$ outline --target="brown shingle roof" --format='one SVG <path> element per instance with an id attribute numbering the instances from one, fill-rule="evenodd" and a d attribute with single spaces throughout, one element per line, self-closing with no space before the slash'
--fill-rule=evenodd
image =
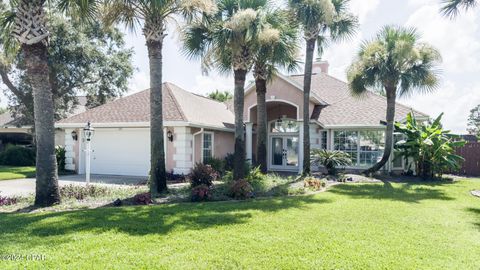
<path id="1" fill-rule="evenodd" d="M 234 116 L 227 108 L 225 104 L 188 92 L 173 84 L 169 83 L 164 83 L 162 88 L 163 94 L 163 111 L 164 121 L 181 121 L 190 123 L 215 127 L 225 127 L 230 128 L 234 121 Z M 89 121 L 93 123 L 148 123 L 150 120 L 150 90 L 149 89 L 124 97 L 62 120 L 58 124 L 82 124 Z"/>
<path id="2" fill-rule="evenodd" d="M 312 92 L 318 96 L 329 105 L 322 110 L 317 120 L 324 125 L 349 126 L 367 125 L 372 126 L 378 126 L 381 121 L 385 121 L 386 115 L 386 106 L 387 108 L 386 98 L 370 91 L 361 97 L 355 97 L 351 95 L 348 84 L 324 73 L 312 74 Z M 399 121 L 405 118 L 412 109 L 397 102 L 396 109 L 395 120 Z M 303 75 L 295 75 L 289 77 L 303 87 Z M 425 117 L 429 116 L 425 114 L 414 110 L 416 116 Z"/>

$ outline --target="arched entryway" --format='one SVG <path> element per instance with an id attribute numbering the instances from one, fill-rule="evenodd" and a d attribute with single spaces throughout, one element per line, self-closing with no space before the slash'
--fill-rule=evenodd
<path id="1" fill-rule="evenodd" d="M 301 127 L 302 126 L 298 106 L 290 102 L 281 100 L 267 100 L 266 106 L 267 116 L 267 128 L 268 134 L 267 151 L 268 169 L 272 171 L 299 171 L 302 166 L 303 134 Z M 257 107 L 256 104 L 248 108 L 248 114 L 246 126 L 246 137 L 247 159 L 254 161 L 256 154 L 256 137 L 257 115 Z"/>

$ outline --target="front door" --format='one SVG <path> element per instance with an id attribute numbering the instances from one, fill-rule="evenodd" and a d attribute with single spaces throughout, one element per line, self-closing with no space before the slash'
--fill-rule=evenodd
<path id="1" fill-rule="evenodd" d="M 271 136 L 270 159 L 270 165 L 271 169 L 276 170 L 298 170 L 298 156 L 299 142 L 298 137 L 294 136 Z"/>

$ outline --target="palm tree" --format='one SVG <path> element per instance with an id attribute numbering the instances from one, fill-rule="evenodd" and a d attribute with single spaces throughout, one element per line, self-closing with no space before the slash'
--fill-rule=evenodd
<path id="1" fill-rule="evenodd" d="M 54 104 L 51 83 L 49 79 L 49 71 L 47 49 L 49 32 L 45 20 L 46 14 L 45 10 L 46 0 L 14 0 L 8 2 L 8 6 L 3 5 L 4 10 L 0 19 L 0 25 L 3 50 L 11 56 L 21 54 L 25 62 L 26 72 L 33 91 L 35 140 L 36 144 L 36 191 L 34 205 L 39 206 L 49 206 L 60 202 L 57 167 L 55 152 Z M 87 1 L 62 0 L 54 2 L 53 10 L 65 11 L 72 15 L 91 19 L 92 13 L 90 8 L 95 5 Z M 8 39 L 11 34 L 16 39 Z"/>
<path id="2" fill-rule="evenodd" d="M 304 82 L 303 89 L 304 93 L 303 114 L 303 156 L 303 175 L 310 175 L 310 148 L 310 120 L 309 107 L 311 86 L 312 68 L 315 46 L 318 45 L 318 53 L 320 57 L 323 52 L 324 47 L 329 40 L 334 41 L 347 38 L 355 34 L 358 23 L 356 17 L 348 12 L 348 4 L 350 0 L 289 0 L 288 4 L 297 21 L 302 28 L 304 37 L 306 41 L 306 55 L 304 73 Z"/>
<path id="3" fill-rule="evenodd" d="M 243 114 L 244 106 L 244 93 L 245 81 L 247 72 L 251 69 L 254 58 L 255 47 L 257 43 L 260 26 L 262 22 L 260 8 L 267 6 L 267 0 L 248 1 L 250 0 L 218 0 L 217 5 L 218 11 L 212 15 L 207 15 L 194 21 L 183 30 L 184 50 L 188 57 L 193 58 L 201 58 L 204 69 L 207 70 L 214 67 L 225 73 L 234 72 L 234 102 L 235 124 L 235 141 L 234 164 L 233 176 L 235 180 L 243 179 L 245 172 L 245 147 Z"/>
<path id="4" fill-rule="evenodd" d="M 145 38 L 148 52 L 150 72 L 150 129 L 151 149 L 150 192 L 154 195 L 163 192 L 167 190 L 164 141 L 163 131 L 162 86 L 162 50 L 164 37 L 167 35 L 166 28 L 169 21 L 174 19 L 174 15 L 181 15 L 189 19 L 193 16 L 204 12 L 208 13 L 215 10 L 215 5 L 207 0 L 191 1 L 159 0 L 105 0 L 104 13 L 104 19 L 107 25 L 115 23 L 123 23 L 132 30 L 138 27 L 142 27 L 142 31 Z"/>
<path id="5" fill-rule="evenodd" d="M 267 120 L 266 103 L 267 81 L 272 79 L 273 75 L 277 72 L 277 66 L 286 68 L 290 71 L 296 69 L 297 65 L 296 57 L 299 47 L 297 30 L 294 23 L 290 20 L 285 12 L 281 10 L 275 10 L 265 14 L 267 23 L 259 34 L 259 42 L 257 51 L 255 57 L 253 70 L 257 96 L 257 146 L 257 157 L 256 161 L 262 173 L 267 173 Z"/>
<path id="6" fill-rule="evenodd" d="M 462 9 L 467 10 L 471 8 L 473 8 L 478 4 L 477 0 L 444 0 L 443 3 L 443 7 L 442 5 L 441 11 L 444 15 L 449 17 L 453 17 L 457 16 L 461 8 Z"/>
<path id="7" fill-rule="evenodd" d="M 415 28 L 407 28 L 392 26 L 385 26 L 377 35 L 375 39 L 364 43 L 359 50 L 357 58 L 348 70 L 348 78 L 349 84 L 352 94 L 358 96 L 366 93 L 368 87 L 377 87 L 386 94 L 387 103 L 386 120 L 387 124 L 386 133 L 385 149 L 381 160 L 364 172 L 369 174 L 377 171 L 385 165 L 391 154 L 393 143 L 393 132 L 395 113 L 396 96 L 400 97 L 410 95 L 415 91 L 424 92 L 429 92 L 435 90 L 438 85 L 438 73 L 437 66 L 441 60 L 441 55 L 436 49 L 427 44 L 419 42 L 420 37 Z"/>
<path id="8" fill-rule="evenodd" d="M 212 99 L 222 102 L 225 102 L 230 100 L 234 97 L 233 96 L 230 91 L 223 91 L 215 90 L 215 91 L 208 94 L 207 96 Z"/>

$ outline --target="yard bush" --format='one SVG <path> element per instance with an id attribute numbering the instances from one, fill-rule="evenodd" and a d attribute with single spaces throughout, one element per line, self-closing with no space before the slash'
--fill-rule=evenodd
<path id="1" fill-rule="evenodd" d="M 313 177 L 308 177 L 304 179 L 304 187 L 307 188 L 314 189 L 312 190 L 318 191 L 326 187 L 327 182 L 326 181 L 322 179 L 318 179 Z"/>
<path id="2" fill-rule="evenodd" d="M 17 204 L 18 200 L 18 198 L 17 197 L 13 197 L 3 196 L 0 193 L 0 206 L 5 206 Z"/>
<path id="3" fill-rule="evenodd" d="M 338 167 L 344 167 L 350 165 L 352 162 L 350 155 L 344 152 L 340 151 L 332 151 L 320 149 L 313 149 L 311 155 L 311 161 L 312 165 L 322 166 L 325 167 L 329 175 L 335 175 Z"/>
<path id="4" fill-rule="evenodd" d="M 239 199 L 248 199 L 253 197 L 253 188 L 251 184 L 246 180 L 242 179 L 243 180 L 238 180 L 231 183 L 230 185 L 229 194 L 232 198 Z"/>
<path id="5" fill-rule="evenodd" d="M 207 165 L 209 165 L 216 171 L 220 174 L 223 175 L 226 173 L 225 168 L 226 160 L 213 157 L 205 159 L 203 163 Z"/>
<path id="6" fill-rule="evenodd" d="M 195 187 L 201 185 L 205 185 L 209 187 L 213 184 L 213 180 L 214 181 L 219 177 L 218 172 L 213 169 L 212 166 L 200 163 L 197 163 L 189 176 L 190 182 L 192 187 Z"/>
<path id="7" fill-rule="evenodd" d="M 205 201 L 211 199 L 212 196 L 210 187 L 204 184 L 203 184 L 192 188 L 191 195 L 191 200 L 195 202 L 201 201 Z"/>
<path id="8" fill-rule="evenodd" d="M 149 192 L 145 192 L 145 193 L 136 194 L 133 198 L 133 202 L 138 205 L 147 205 L 153 203 L 152 198 L 151 200 L 151 195 Z"/>
<path id="9" fill-rule="evenodd" d="M 81 185 L 77 185 L 69 184 L 71 185 L 61 186 L 59 189 L 60 194 L 61 198 L 65 198 L 72 199 L 82 200 L 88 197 L 99 197 L 104 196 L 109 193 L 108 187 L 95 185 L 87 185 L 89 186 Z"/>
<path id="10" fill-rule="evenodd" d="M 446 171 L 453 171 L 458 169 L 464 159 L 460 156 L 455 154 L 455 148 L 465 145 L 465 141 L 461 140 L 459 136 L 455 136 L 448 131 L 443 129 L 441 124 L 441 120 L 443 113 L 438 116 L 433 122 L 425 123 L 417 123 L 413 114 L 408 113 L 406 124 L 396 123 L 396 130 L 404 135 L 405 139 L 396 143 L 395 147 L 399 154 L 403 158 L 408 162 L 409 158 L 413 160 L 417 175 L 425 179 L 434 178 L 436 175 L 440 177 Z"/>
<path id="11" fill-rule="evenodd" d="M 8 144 L 5 149 L 0 155 L 0 164 L 4 165 L 15 166 L 35 166 L 35 153 L 34 149 Z"/>
<path id="12" fill-rule="evenodd" d="M 59 145 L 55 147 L 55 151 L 57 163 L 58 169 L 60 171 L 65 171 L 66 157 L 66 152 L 65 147 Z"/>

